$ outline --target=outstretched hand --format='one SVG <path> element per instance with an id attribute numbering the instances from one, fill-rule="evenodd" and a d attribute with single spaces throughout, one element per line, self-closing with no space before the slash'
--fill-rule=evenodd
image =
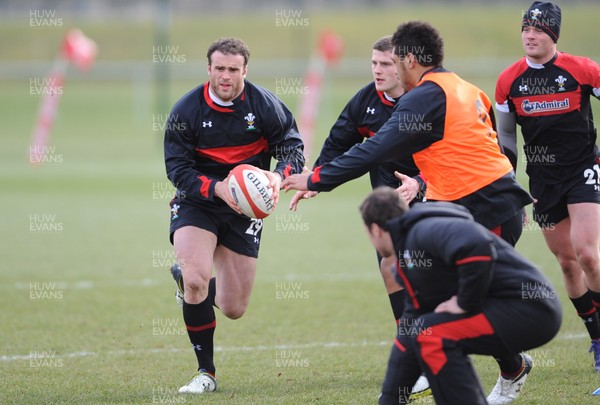
<path id="1" fill-rule="evenodd" d="M 312 172 L 305 166 L 302 173 L 290 175 L 282 182 L 281 186 L 286 192 L 291 190 L 304 191 L 308 191 L 308 180 Z"/>
<path id="2" fill-rule="evenodd" d="M 419 182 L 413 178 L 399 172 L 395 171 L 394 173 L 395 177 L 401 181 L 401 185 L 396 189 L 408 204 L 416 197 L 420 190 Z"/>
<path id="3" fill-rule="evenodd" d="M 309 199 L 315 197 L 319 193 L 315 191 L 297 191 L 293 197 L 292 198 L 289 205 L 289 210 L 294 211 L 296 211 L 299 202 L 304 199 Z"/>

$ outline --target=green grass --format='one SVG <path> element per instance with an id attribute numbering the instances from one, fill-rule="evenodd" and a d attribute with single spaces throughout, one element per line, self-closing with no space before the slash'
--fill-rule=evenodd
<path id="1" fill-rule="evenodd" d="M 132 81 L 68 81 L 50 143 L 60 161 L 35 168 L 28 164 L 28 146 L 40 98 L 29 94 L 29 80 L 2 80 L 2 146 L 0 150 L 1 223 L 4 237 L 0 250 L 3 265 L 0 274 L 0 404 L 80 403 L 91 404 L 201 403 L 222 404 L 375 404 L 395 328 L 389 306 L 375 263 L 375 256 L 361 225 L 357 207 L 369 188 L 365 177 L 302 204 L 293 215 L 285 210 L 291 195 L 284 195 L 277 211 L 266 222 L 255 289 L 248 312 L 241 320 L 231 321 L 218 314 L 216 362 L 221 390 L 202 399 L 176 396 L 176 389 L 190 378 L 196 364 L 174 298 L 174 285 L 167 270 L 172 257 L 168 237 L 168 191 L 162 157 L 162 133 L 153 129 L 155 109 L 151 87 L 142 104 Z M 324 91 L 314 146 L 318 147 L 346 100 L 369 79 L 367 56 L 370 43 L 406 18 L 425 18 L 437 24 L 445 36 L 448 55 L 465 56 L 515 57 L 519 55 L 518 36 L 505 22 L 514 19 L 514 7 L 493 9 L 494 18 L 483 18 L 492 9 L 414 8 L 388 12 L 366 11 L 359 14 L 309 14 L 311 27 L 303 31 L 275 30 L 273 13 L 236 17 L 225 25 L 221 16 L 175 21 L 172 39 L 192 59 L 202 59 L 206 45 L 216 35 L 232 34 L 248 38 L 254 57 L 307 57 L 306 44 L 328 23 L 347 40 L 347 56 L 365 57 L 365 76 L 360 78 L 340 78 L 333 72 Z M 518 404 L 589 404 L 593 399 L 590 394 L 599 385 L 583 328 L 565 295 L 559 269 L 534 225 L 527 228 L 517 248 L 542 268 L 556 285 L 564 305 L 564 323 L 557 339 L 531 353 L 538 362 Z M 152 24 L 90 23 L 82 28 L 100 43 L 101 60 L 151 59 Z M 18 21 L 0 27 L 0 54 L 3 60 L 51 60 L 61 33 L 55 30 L 35 30 Z M 565 8 L 564 43 L 573 53 L 597 54 L 593 36 L 586 35 L 596 13 L 582 7 Z M 473 359 L 486 392 L 492 388 L 498 372 L 492 359 L 477 356 Z M 471 78 L 492 96 L 496 72 L 484 72 Z M 171 82 L 171 102 L 196 83 L 182 80 Z M 281 292 L 292 286 L 300 293 L 298 299 L 283 299 Z M 35 232 L 36 218 L 43 218 L 51 232 Z M 265 36 L 282 46 L 263 46 Z M 296 111 L 296 97 L 283 98 Z M 288 231 L 290 223 L 299 224 L 297 231 Z M 45 359 L 28 358 L 32 354 L 49 356 Z M 271 81 L 261 79 L 266 87 L 274 87 Z M 302 47 L 290 49 L 298 40 Z M 598 118 L 598 103 L 593 104 Z"/>

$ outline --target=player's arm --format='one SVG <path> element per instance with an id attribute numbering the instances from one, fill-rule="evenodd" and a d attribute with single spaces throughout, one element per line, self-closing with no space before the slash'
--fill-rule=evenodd
<path id="1" fill-rule="evenodd" d="M 292 174 L 301 173 L 305 164 L 304 151 L 304 146 L 293 115 L 283 103 L 273 95 L 269 94 L 267 100 L 266 110 L 264 115 L 271 118 L 266 123 L 267 138 L 271 155 L 278 161 L 272 173 L 279 174 L 281 181 Z"/>
<path id="2" fill-rule="evenodd" d="M 497 118 L 496 120 L 497 124 L 498 140 L 504 154 L 507 156 L 516 172 L 517 168 L 518 158 L 517 135 L 517 128 L 516 113 L 508 111 L 508 108 L 503 106 L 497 106 Z"/>
<path id="3" fill-rule="evenodd" d="M 269 150 L 271 155 L 276 161 L 276 166 L 272 172 L 264 171 L 270 181 L 269 186 L 272 190 L 272 201 L 277 204 L 282 181 L 289 176 L 293 174 L 302 172 L 305 164 L 304 149 L 304 145 L 298 130 L 297 125 L 292 113 L 284 104 L 281 100 L 271 93 L 266 91 L 262 93 L 264 103 L 260 106 L 266 110 L 260 115 L 268 118 L 264 123 L 266 131 Z"/>
<path id="4" fill-rule="evenodd" d="M 509 159 L 516 173 L 518 160 L 517 135 L 517 118 L 514 106 L 509 98 L 510 81 L 505 71 L 500 75 L 496 84 L 495 94 L 496 110 L 497 114 L 493 115 L 493 111 L 490 107 L 490 117 L 491 117 L 498 135 L 498 141 L 502 151 Z"/>
<path id="5" fill-rule="evenodd" d="M 325 140 L 319 155 L 314 164 L 313 167 L 319 166 L 331 161 L 347 152 L 354 145 L 362 143 L 364 138 L 359 129 L 356 118 L 360 115 L 358 101 L 361 93 L 357 93 L 347 104 L 338 117 L 331 129 L 328 136 Z"/>
<path id="6" fill-rule="evenodd" d="M 571 72 L 586 91 L 596 98 L 600 100 L 600 65 L 595 61 L 591 59 L 583 57 L 579 59 L 579 64 L 578 69 Z"/>
<path id="7" fill-rule="evenodd" d="M 360 144 L 354 146 L 346 153 L 330 162 L 315 168 L 314 172 L 308 176 L 305 187 L 309 190 L 318 191 L 329 191 L 346 182 L 362 175 L 383 162 L 406 158 L 443 138 L 445 115 L 445 93 L 434 83 L 428 82 L 412 90 L 400 99 L 400 103 L 396 108 L 389 119 L 376 134 Z M 413 126 L 405 124 L 413 121 L 417 116 L 425 122 L 431 123 L 427 131 L 415 131 Z M 289 188 L 300 187 L 304 186 L 288 182 Z"/>
<path id="8" fill-rule="evenodd" d="M 195 169 L 195 142 L 189 122 L 181 122 L 183 115 L 178 113 L 171 113 L 165 133 L 164 142 L 164 154 L 167 177 L 178 191 L 180 198 L 184 198 L 192 200 L 214 200 L 215 196 L 215 186 L 219 180 L 204 174 Z"/>
<path id="9" fill-rule="evenodd" d="M 359 103 L 362 97 L 362 90 L 349 101 L 340 114 L 331 129 L 328 136 L 325 140 L 318 157 L 312 167 L 316 167 L 333 160 L 348 151 L 352 146 L 362 143 L 364 137 L 361 133 L 357 120 L 360 115 L 361 106 Z M 295 211 L 298 207 L 299 202 L 305 199 L 309 199 L 318 195 L 318 191 L 297 191 L 291 199 L 289 205 L 290 210 Z M 304 173 L 308 172 L 307 168 Z"/>

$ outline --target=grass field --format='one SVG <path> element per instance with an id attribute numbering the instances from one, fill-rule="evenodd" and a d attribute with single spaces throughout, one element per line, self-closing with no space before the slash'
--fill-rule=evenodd
<path id="1" fill-rule="evenodd" d="M 2 121 L 0 160 L 2 228 L 0 293 L 0 404 L 146 404 L 150 403 L 249 404 L 375 404 L 395 329 L 386 294 L 375 266 L 375 256 L 360 222 L 357 207 L 369 188 L 365 177 L 303 204 L 295 214 L 286 210 L 290 195 L 284 195 L 276 212 L 266 221 L 255 288 L 249 310 L 242 319 L 233 322 L 217 314 L 216 353 L 220 390 L 211 396 L 192 398 L 176 395 L 177 388 L 191 378 L 195 365 L 168 270 L 173 257 L 167 235 L 171 189 L 164 174 L 161 131 L 156 129 L 156 115 L 167 111 L 139 110 L 137 88 L 133 81 L 79 79 L 67 83 L 49 149 L 51 160 L 39 168 L 29 165 L 28 146 L 40 97 L 31 94 L 28 78 L 0 80 Z M 408 18 L 422 18 L 437 24 L 445 37 L 448 59 L 458 68 L 462 57 L 518 58 L 518 17 L 523 7 L 408 8 L 384 12 L 309 14 L 310 26 L 302 31 L 273 29 L 274 13 L 228 17 L 213 16 L 173 21 L 172 40 L 190 60 L 203 60 L 206 45 L 218 35 L 239 35 L 250 43 L 255 59 L 308 57 L 310 44 L 322 27 L 331 26 L 347 41 L 347 56 L 365 57 L 365 75 L 353 78 L 337 77 L 333 71 L 323 94 L 315 144 L 319 146 L 346 100 L 369 79 L 368 59 L 371 42 Z M 551 343 L 530 353 L 537 362 L 518 404 L 587 404 L 600 402 L 590 393 L 600 386 L 588 349 L 588 340 L 564 293 L 559 268 L 548 251 L 536 226 L 527 225 L 517 249 L 539 265 L 555 283 L 565 307 L 561 333 Z M 145 59 L 151 64 L 152 24 L 145 22 L 128 24 L 116 22 L 79 24 L 100 44 L 100 60 Z M 33 29 L 24 21 L 4 22 L 0 28 L 0 60 L 35 60 L 49 65 L 63 32 L 57 29 Z M 598 5 L 564 8 L 562 48 L 577 54 L 598 55 L 597 36 L 588 34 L 600 9 Z M 486 392 L 494 385 L 498 371 L 493 360 L 475 355 L 473 359 Z M 491 95 L 498 70 L 466 75 Z M 196 83 L 187 80 L 172 81 L 170 104 Z M 297 98 L 289 95 L 283 98 L 295 112 Z M 261 79 L 260 83 L 272 89 L 273 80 Z"/>

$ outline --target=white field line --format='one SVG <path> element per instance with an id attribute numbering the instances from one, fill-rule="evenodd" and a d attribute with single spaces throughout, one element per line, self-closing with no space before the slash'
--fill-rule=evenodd
<path id="1" fill-rule="evenodd" d="M 347 348 L 366 347 L 391 346 L 392 342 L 391 341 L 367 342 L 369 341 L 357 342 L 316 342 L 304 344 L 292 344 L 267 346 L 263 345 L 255 346 L 235 346 L 229 347 L 215 346 L 215 352 L 237 352 L 260 351 L 285 350 L 293 350 L 317 348 Z M 62 358 L 69 358 L 103 356 L 113 356 L 136 355 L 151 353 L 171 353 L 186 352 L 190 349 L 182 349 L 172 348 L 170 349 L 129 350 L 117 350 L 102 352 L 82 351 L 63 354 L 57 354 L 53 352 L 33 352 L 27 355 L 4 355 L 0 356 L 0 361 L 5 362 L 36 359 L 51 358 L 55 359 Z M 574 334 L 559 335 L 556 339 L 563 340 L 568 340 L 583 339 L 587 337 L 586 333 Z"/>
<path id="2" fill-rule="evenodd" d="M 82 351 L 63 354 L 57 354 L 53 352 L 33 352 L 27 355 L 4 355 L 0 356 L 0 361 L 5 362 L 24 360 L 50 358 L 56 359 L 61 358 L 89 357 L 98 356 L 115 356 L 132 355 L 152 353 L 167 353 L 188 352 L 190 349 L 180 349 L 172 348 L 169 349 L 129 350 L 117 350 L 102 352 Z M 237 352 L 260 351 L 283 350 L 292 350 L 316 348 L 351 348 L 360 347 L 387 346 L 392 344 L 391 339 L 390 341 L 370 342 L 365 341 L 360 343 L 354 342 L 317 342 L 305 344 L 293 344 L 266 346 L 262 345 L 256 346 L 249 346 L 227 347 L 217 346 L 214 348 L 215 352 Z"/>
<path id="3" fill-rule="evenodd" d="M 15 290 L 30 290 L 33 288 L 41 289 L 64 290 L 86 290 L 99 288 L 114 287 L 120 287 L 127 288 L 134 287 L 138 288 L 151 287 L 162 285 L 174 285 L 170 274 L 165 274 L 165 277 L 160 279 L 153 278 L 131 279 L 109 280 L 95 281 L 85 280 L 74 282 L 42 280 L 27 282 L 15 282 L 13 285 Z M 280 276 L 268 276 L 262 277 L 258 274 L 255 284 L 272 284 L 295 281 L 304 282 L 316 282 L 321 281 L 326 282 L 378 280 L 381 276 L 375 267 L 372 272 L 367 270 L 362 272 L 347 274 L 340 274 L 336 273 L 328 274 L 283 274 Z M 9 284 L 0 287 L 6 287 L 11 288 Z"/>

